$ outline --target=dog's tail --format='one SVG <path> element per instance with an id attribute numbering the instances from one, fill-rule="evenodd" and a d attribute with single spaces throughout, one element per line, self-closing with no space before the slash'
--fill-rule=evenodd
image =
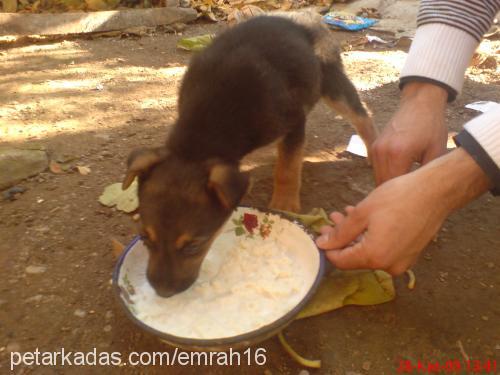
<path id="1" fill-rule="evenodd" d="M 330 31 L 323 21 L 322 15 L 312 10 L 302 10 L 300 11 L 285 12 L 279 11 L 270 13 L 270 15 L 287 18 L 300 25 L 306 28 L 311 36 L 315 53 L 322 65 L 327 64 L 332 64 L 343 69 L 340 53 L 340 46 L 332 36 Z"/>
<path id="2" fill-rule="evenodd" d="M 313 11 L 295 11 L 297 12 L 282 13 L 283 16 L 306 28 L 311 36 L 314 52 L 320 63 L 322 74 L 321 86 L 322 96 L 331 107 L 338 113 L 350 121 L 366 144 L 368 149 L 376 137 L 377 131 L 374 127 L 368 110 L 364 104 L 360 99 L 356 89 L 346 74 L 342 63 L 340 46 L 332 36 L 330 31 L 327 26 L 323 23 L 322 15 Z"/>

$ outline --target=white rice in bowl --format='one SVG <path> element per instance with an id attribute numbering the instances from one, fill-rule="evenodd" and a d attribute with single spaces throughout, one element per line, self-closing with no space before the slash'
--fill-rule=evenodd
<path id="1" fill-rule="evenodd" d="M 158 297 L 148 282 L 145 275 L 148 253 L 141 241 L 137 241 L 124 257 L 118 276 L 118 284 L 124 292 L 121 296 L 132 314 L 143 323 L 156 330 L 173 336 L 196 339 L 217 339 L 236 336 L 257 330 L 278 320 L 298 305 L 312 287 L 320 269 L 320 255 L 312 239 L 300 226 L 274 214 L 265 213 L 249 208 L 238 208 L 233 213 L 214 242 L 202 265 L 198 280 L 186 291 L 168 298 Z"/>

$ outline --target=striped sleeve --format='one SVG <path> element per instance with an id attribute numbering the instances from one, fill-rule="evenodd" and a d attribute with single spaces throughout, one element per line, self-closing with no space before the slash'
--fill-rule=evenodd
<path id="1" fill-rule="evenodd" d="M 428 24 L 437 23 L 448 25 L 466 32 L 479 42 L 482 37 L 488 30 L 491 25 L 496 14 L 500 8 L 500 0 L 422 0 L 417 20 L 417 25 L 420 26 Z"/>
<path id="2" fill-rule="evenodd" d="M 466 150 L 475 160 L 492 182 L 494 187 L 492 191 L 493 195 L 500 195 L 500 104 L 498 107 L 473 119 L 466 124 L 461 132 L 455 138 L 455 142 Z"/>
<path id="3" fill-rule="evenodd" d="M 500 0 L 421 0 L 419 12 L 417 19 L 418 27 L 404 67 L 401 73 L 400 85 L 401 89 L 407 82 L 416 81 L 430 82 L 445 88 L 448 92 L 448 98 L 451 102 L 462 89 L 465 72 L 478 45 L 483 35 L 490 27 L 496 14 L 500 9 Z"/>

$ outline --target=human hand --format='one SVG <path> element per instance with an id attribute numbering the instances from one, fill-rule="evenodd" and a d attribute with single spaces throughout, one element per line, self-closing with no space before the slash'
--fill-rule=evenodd
<path id="1" fill-rule="evenodd" d="M 442 87 L 433 84 L 418 82 L 409 82 L 403 88 L 399 108 L 372 146 L 371 155 L 377 186 L 390 179 L 409 172 L 414 162 L 425 164 L 446 152 L 447 130 L 444 117 L 448 94 Z"/>
<path id="2" fill-rule="evenodd" d="M 377 188 L 355 207 L 347 207 L 345 215 L 339 212 L 333 212 L 330 216 L 336 227 L 323 227 L 321 236 L 316 241 L 317 245 L 326 251 L 326 257 L 340 269 L 382 269 L 394 275 L 401 274 L 415 263 L 421 251 L 435 236 L 448 214 L 488 190 L 492 183 L 468 153 L 460 148 L 442 157 L 411 173 L 392 179 Z"/>

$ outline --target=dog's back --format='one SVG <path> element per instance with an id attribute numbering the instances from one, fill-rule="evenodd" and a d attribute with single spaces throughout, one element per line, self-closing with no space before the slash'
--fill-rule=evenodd
<path id="1" fill-rule="evenodd" d="M 283 17 L 256 17 L 220 35 L 206 50 L 193 58 L 182 84 L 179 100 L 179 120 L 170 138 L 169 147 L 187 158 L 204 158 L 217 156 L 229 160 L 237 160 L 254 149 L 264 145 L 291 131 L 304 116 L 304 111 L 310 109 L 319 100 L 321 93 L 321 66 L 313 51 L 314 35 L 310 30 Z M 185 149 L 190 144 L 196 148 Z"/>

